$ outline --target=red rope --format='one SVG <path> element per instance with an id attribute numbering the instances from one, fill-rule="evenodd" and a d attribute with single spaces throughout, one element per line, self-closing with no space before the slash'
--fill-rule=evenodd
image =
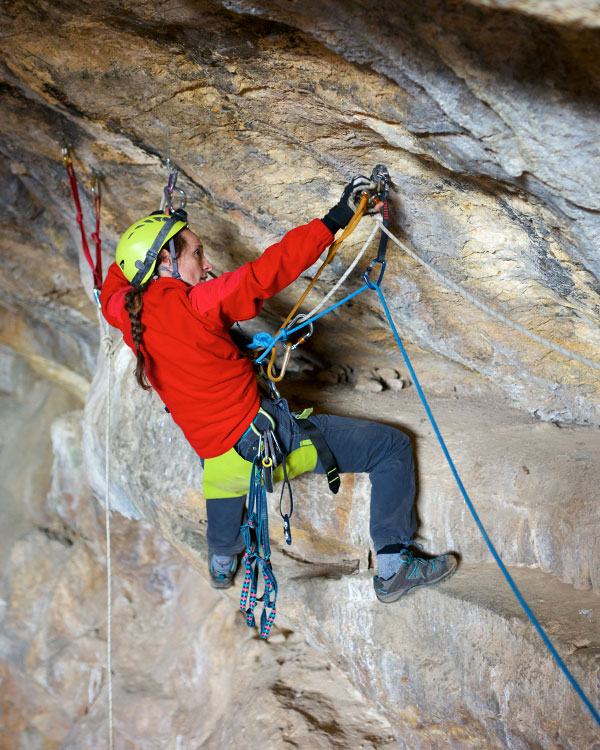
<path id="1" fill-rule="evenodd" d="M 100 289 L 102 284 L 102 263 L 101 250 L 100 227 L 101 201 L 99 182 L 100 177 L 97 177 L 96 188 L 94 194 L 94 204 L 96 228 L 94 233 L 92 235 L 96 248 L 96 261 L 95 274 L 99 277 L 100 283 L 97 289 Z"/>
<path id="2" fill-rule="evenodd" d="M 90 251 L 83 223 L 83 218 L 76 176 L 68 150 L 64 157 L 65 165 L 68 177 L 70 188 L 77 214 L 77 219 L 80 229 L 83 253 L 92 271 L 94 282 L 94 287 L 100 291 L 102 284 L 102 268 L 101 255 L 100 222 L 101 197 L 97 192 L 94 197 L 94 206 L 96 217 L 96 230 L 92 235 L 96 248 L 96 263 L 93 262 Z"/>

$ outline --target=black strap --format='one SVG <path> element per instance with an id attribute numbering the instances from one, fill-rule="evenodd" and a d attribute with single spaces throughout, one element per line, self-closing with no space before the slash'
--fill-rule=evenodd
<path id="1" fill-rule="evenodd" d="M 319 458 L 325 470 L 330 490 L 336 495 L 340 487 L 340 481 L 339 472 L 336 461 L 321 431 L 316 425 L 306 418 L 304 419 L 296 419 L 302 436 L 311 440 L 317 452 Z"/>

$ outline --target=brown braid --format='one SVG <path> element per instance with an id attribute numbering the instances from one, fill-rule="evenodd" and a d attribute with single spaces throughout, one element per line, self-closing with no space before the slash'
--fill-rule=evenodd
<path id="1" fill-rule="evenodd" d="M 145 328 L 141 321 L 143 306 L 143 295 L 152 282 L 152 278 L 147 284 L 132 289 L 125 294 L 125 310 L 128 312 L 131 324 L 131 330 L 133 341 L 136 351 L 137 359 L 135 373 L 136 380 L 142 389 L 147 391 L 153 389 L 148 380 L 146 372 L 146 363 L 143 352 L 141 350 L 143 332 Z M 174 236 L 175 252 L 177 258 L 179 257 L 184 246 L 184 241 L 180 232 Z M 164 249 L 160 253 L 157 265 L 158 266 L 163 258 Z"/>
<path id="2" fill-rule="evenodd" d="M 131 323 L 131 332 L 136 351 L 137 359 L 135 372 L 135 376 L 138 384 L 145 390 L 151 390 L 152 387 L 147 379 L 145 358 L 141 350 L 142 338 L 144 327 L 141 321 L 141 315 L 143 307 L 143 293 L 148 288 L 148 284 L 129 290 L 125 296 L 125 310 L 128 312 Z"/>

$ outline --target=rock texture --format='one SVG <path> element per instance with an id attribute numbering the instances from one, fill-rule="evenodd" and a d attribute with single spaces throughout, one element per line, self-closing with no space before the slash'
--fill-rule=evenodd
<path id="1" fill-rule="evenodd" d="M 287 628 L 307 633 L 310 641 L 321 646 L 368 696 L 375 696 L 406 747 L 499 748 L 506 746 L 579 748 L 595 737 L 591 719 L 581 715 L 581 708 L 501 577 L 465 507 L 413 389 L 363 394 L 345 386 L 316 389 L 295 384 L 288 395 L 322 409 L 369 418 L 374 408 L 414 435 L 420 479 L 419 495 L 420 537 L 427 549 L 454 548 L 462 557 L 462 572 L 446 585 L 409 598 L 399 608 L 383 607 L 374 600 L 368 527 L 368 477 L 345 477 L 341 493 L 329 499 L 321 478 L 295 479 L 294 545 L 288 549 L 281 535 L 276 496 L 271 496 L 271 536 L 280 591 L 278 620 Z M 563 428 L 541 423 L 508 406 L 491 413 L 489 400 L 433 397 L 432 403 L 449 448 L 502 557 L 536 613 L 590 693 L 598 701 L 600 631 L 598 627 L 597 527 L 600 520 L 595 500 L 600 477 L 600 436 L 582 428 Z M 112 501 L 120 512 L 134 518 L 151 518 L 167 539 L 193 561 L 204 561 L 206 555 L 200 494 L 189 489 L 200 486 L 201 470 L 179 429 L 171 423 L 155 397 L 145 397 L 129 387 L 133 357 L 122 344 L 115 361 L 113 402 L 118 399 L 111 430 Z M 91 483 L 98 494 L 103 494 L 104 471 L 103 456 L 105 363 L 101 361 L 84 414 L 84 449 Z M 180 457 L 176 467 L 161 466 L 148 459 L 168 453 Z M 239 581 L 230 598 L 239 597 Z M 577 545 L 565 544 L 565 539 L 578 539 Z"/>
<path id="2" fill-rule="evenodd" d="M 112 518 L 114 715 L 116 747 L 134 749 L 242 747 L 246 745 L 282 748 L 292 745 L 325 749 L 334 747 L 399 748 L 391 724 L 352 685 L 348 677 L 325 656 L 306 644 L 302 631 L 277 628 L 267 645 L 248 629 L 240 612 L 218 593 L 147 522 L 129 521 L 116 512 Z M 31 376 L 28 397 L 11 392 L 12 410 L 3 411 L 2 428 L 11 428 L 10 420 L 18 415 L 20 432 L 12 430 L 21 445 L 34 437 L 48 442 L 50 430 L 55 458 L 43 474 L 36 465 L 25 470 L 12 459 L 33 496 L 13 482 L 12 495 L 3 494 L 4 513 L 0 548 L 3 570 L 0 580 L 0 745 L 4 748 L 83 750 L 107 745 L 106 612 L 106 569 L 103 508 L 94 500 L 82 466 L 81 411 L 71 411 L 55 419 L 54 402 L 70 398 L 63 391 Z M 29 505 L 27 518 L 8 503 L 12 497 Z M 39 390 L 51 390 L 41 407 L 36 396 Z M 36 448 L 34 455 L 40 460 L 44 453 Z M 27 416 L 34 410 L 35 425 Z"/>
<path id="3" fill-rule="evenodd" d="M 0 631 L 0 744 L 21 748 L 96 747 L 104 742 L 106 715 L 103 528 L 106 362 L 100 353 L 96 316 L 59 148 L 64 137 L 73 145 L 87 227 L 92 227 L 89 163 L 103 170 L 103 237 L 106 265 L 123 228 L 161 203 L 166 156 L 178 163 L 192 223 L 219 273 L 252 258 L 289 228 L 326 212 L 349 177 L 384 161 L 393 177 L 392 230 L 446 277 L 535 334 L 600 363 L 598 240 L 600 17 L 595 3 L 515 0 L 383 0 L 378 5 L 340 0 L 184 0 L 176 3 L 16 0 L 0 10 L 0 198 L 0 368 L 2 509 Z M 281 544 L 277 516 L 272 517 L 275 564 L 281 586 L 280 631 L 271 646 L 255 640 L 229 601 L 206 588 L 201 465 L 155 396 L 135 390 L 130 352 L 117 347 L 111 390 L 111 495 L 116 537 L 115 650 L 116 730 L 122 747 L 268 747 L 545 748 L 600 748 L 592 722 L 504 587 L 447 468 L 375 296 L 366 293 L 321 321 L 310 341 L 294 358 L 285 395 L 323 410 L 389 421 L 410 432 L 418 458 L 420 538 L 430 549 L 454 548 L 462 557 L 461 571 L 445 586 L 417 595 L 395 608 L 381 607 L 372 597 L 367 476 L 348 477 L 334 502 L 316 477 L 298 479 L 293 548 Z M 548 350 L 479 310 L 428 274 L 422 265 L 390 245 L 383 289 L 460 473 L 499 551 L 594 705 L 600 706 L 599 562 L 600 384 L 598 370 Z M 371 229 L 366 219 L 318 282 L 306 305 L 317 302 L 350 263 Z M 265 686 L 264 721 L 223 722 L 226 712 L 245 717 L 256 663 Z M 270 300 L 255 330 L 274 330 L 299 294 L 301 283 Z M 358 272 L 343 287 L 348 292 L 361 283 Z M 167 450 L 178 459 L 164 467 L 160 460 Z"/>
<path id="4" fill-rule="evenodd" d="M 72 216 L 58 150 L 61 133 L 75 145 L 81 173 L 90 161 L 105 170 L 107 242 L 111 245 L 121 230 L 159 201 L 165 178 L 158 155 L 174 157 L 184 170 L 181 181 L 195 210 L 191 215 L 219 269 L 224 270 L 255 253 L 294 224 L 322 214 L 347 177 L 382 160 L 389 165 L 395 187 L 393 202 L 394 227 L 443 273 L 529 329 L 580 354 L 599 360 L 597 262 L 598 39 L 595 31 L 555 25 L 513 12 L 458 3 L 382 2 L 377 8 L 333 0 L 317 4 L 205 2 L 173 5 L 97 4 L 13 4 L 4 10 L 4 145 L 7 199 L 20 224 L 18 242 L 36 253 L 41 243 L 55 264 L 76 257 L 75 237 L 67 240 L 63 213 Z M 488 377 L 519 403 L 545 419 L 597 423 L 598 371 L 553 353 L 506 328 L 434 282 L 418 264 L 393 250 L 385 284 L 394 314 L 411 342 Z M 394 351 L 374 298 L 365 298 L 324 325 L 313 346 L 325 356 L 356 364 Z M 29 289 L 38 266 L 33 256 L 26 286 L 18 290 L 7 273 L 4 297 L 22 316 L 29 294 L 54 299 L 43 315 L 51 322 L 56 308 L 73 319 L 60 338 L 76 333 L 81 313 L 71 311 L 73 279 L 57 268 L 52 282 Z M 278 318 L 293 296 L 290 291 L 269 309 Z M 350 246 L 333 270 L 337 272 L 351 257 Z M 82 351 L 78 351 L 71 368 L 81 373 Z M 351 334 L 361 345 L 348 348 Z M 7 242 L 17 239 L 11 226 Z"/>

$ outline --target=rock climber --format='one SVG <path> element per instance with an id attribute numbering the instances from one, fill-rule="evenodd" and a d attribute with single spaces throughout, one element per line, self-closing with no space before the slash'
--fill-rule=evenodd
<path id="1" fill-rule="evenodd" d="M 249 462 L 256 456 L 260 431 L 266 425 L 272 426 L 283 455 L 301 457 L 294 473 L 309 471 L 326 474 L 324 462 L 316 450 L 307 450 L 299 419 L 290 412 L 286 399 L 261 396 L 253 363 L 236 347 L 229 331 L 237 321 L 249 320 L 260 312 L 263 302 L 287 286 L 316 261 L 333 240 L 336 232 L 347 226 L 354 213 L 361 193 L 374 187 L 367 177 L 357 176 L 346 186 L 338 203 L 322 218 L 288 231 L 281 241 L 268 247 L 260 257 L 216 278 L 210 278 L 211 267 L 199 237 L 189 229 L 185 215 L 156 212 L 127 228 L 116 248 L 116 262 L 112 264 L 102 287 L 101 300 L 105 320 L 122 331 L 124 339 L 136 356 L 135 380 L 144 390 L 155 389 L 173 418 L 203 462 L 211 586 L 220 589 L 231 585 L 244 544 L 240 531 L 244 516 Z M 413 545 L 416 522 L 414 506 L 415 480 L 411 443 L 407 435 L 396 428 L 365 420 L 327 415 L 311 415 L 306 420 L 319 431 L 340 472 L 369 473 L 371 482 L 370 529 L 379 569 L 373 579 L 376 597 L 383 602 L 394 602 L 415 588 L 437 583 L 455 571 L 458 562 L 452 553 L 432 557 Z"/>

